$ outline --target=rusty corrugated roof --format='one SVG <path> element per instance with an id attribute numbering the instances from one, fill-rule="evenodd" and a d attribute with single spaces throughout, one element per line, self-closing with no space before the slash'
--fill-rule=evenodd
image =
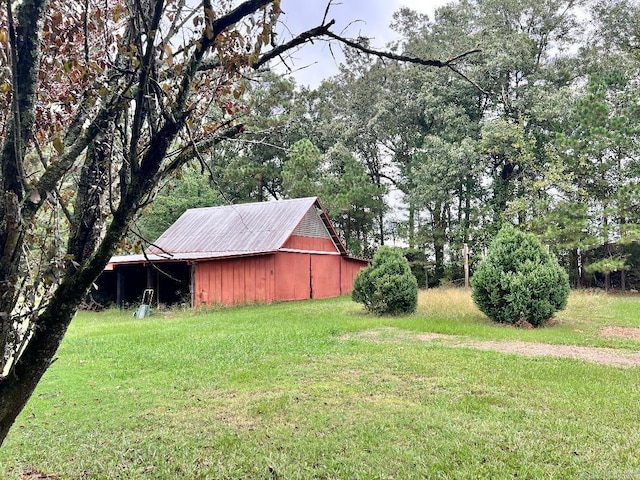
<path id="1" fill-rule="evenodd" d="M 267 202 L 189 209 L 153 243 L 157 246 L 152 246 L 147 249 L 147 255 L 131 255 L 111 258 L 111 264 L 169 260 L 193 260 L 262 254 L 274 252 L 280 249 L 312 207 L 318 207 L 322 219 L 335 243 L 339 253 L 346 253 L 346 250 L 337 236 L 326 214 L 316 197 Z"/>
<path id="2" fill-rule="evenodd" d="M 315 197 L 301 199 L 233 205 L 214 207 L 189 209 L 154 242 L 161 250 L 152 247 L 148 248 L 148 253 L 168 253 L 224 252 L 267 252 L 274 251 L 281 247 L 307 212 L 317 202 Z"/>

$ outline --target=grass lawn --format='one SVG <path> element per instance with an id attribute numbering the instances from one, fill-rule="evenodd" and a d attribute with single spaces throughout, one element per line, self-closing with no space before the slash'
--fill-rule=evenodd
<path id="1" fill-rule="evenodd" d="M 548 328 L 521 330 L 492 324 L 477 311 L 464 290 L 434 290 L 421 293 L 419 311 L 411 317 L 376 319 L 346 298 L 236 308 L 205 312 L 177 312 L 135 320 L 130 312 L 80 313 L 74 321 L 58 355 L 0 451 L 0 478 L 172 479 L 447 478 L 534 478 L 640 479 L 640 367 L 615 367 L 565 358 L 522 356 L 418 340 L 418 333 L 452 334 L 471 341 L 491 340 L 537 342 L 612 348 L 640 352 L 640 338 L 602 338 L 602 327 L 640 327 L 640 297 L 606 296 L 601 293 L 573 292 L 568 306 Z"/>

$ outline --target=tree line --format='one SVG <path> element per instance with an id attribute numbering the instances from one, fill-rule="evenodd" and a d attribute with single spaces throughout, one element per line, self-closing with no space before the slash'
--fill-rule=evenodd
<path id="1" fill-rule="evenodd" d="M 424 265 L 431 285 L 460 280 L 463 274 L 461 254 L 464 243 L 470 247 L 473 265 L 505 222 L 536 235 L 554 251 L 569 274 L 572 286 L 632 288 L 640 287 L 640 168 L 638 136 L 639 120 L 639 3 L 626 0 L 583 1 L 565 0 L 461 0 L 437 9 L 433 19 L 405 8 L 395 13 L 391 25 L 400 38 L 388 47 L 399 56 L 452 59 L 448 68 L 432 69 L 348 50 L 337 74 L 314 87 L 296 85 L 293 79 L 266 73 L 259 82 L 247 82 L 243 97 L 248 109 L 244 137 L 218 145 L 199 161 L 195 176 L 206 171 L 219 203 L 255 201 L 312 195 L 321 197 L 352 255 L 371 257 L 378 246 L 390 243 L 406 244 L 409 257 Z M 153 238 L 175 218 L 164 214 L 154 232 L 147 227 L 158 215 L 140 218 L 143 237 Z M 478 51 L 456 63 L 456 54 Z"/>

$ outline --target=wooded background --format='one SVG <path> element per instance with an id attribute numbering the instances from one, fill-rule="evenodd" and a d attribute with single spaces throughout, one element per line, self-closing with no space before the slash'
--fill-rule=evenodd
<path id="1" fill-rule="evenodd" d="M 296 85 L 295 79 L 266 74 L 257 82 L 247 82 L 242 99 L 248 107 L 245 136 L 214 148 L 203 160 L 207 167 L 188 168 L 160 196 L 138 223 L 144 237 L 154 239 L 188 206 L 318 195 L 332 217 L 352 254 L 370 257 L 379 245 L 392 243 L 406 246 L 417 276 L 428 274 L 430 286 L 463 280 L 462 244 L 469 244 L 472 267 L 505 221 L 538 235 L 566 267 L 574 287 L 640 288 L 640 172 L 638 132 L 640 126 L 639 51 L 640 10 L 637 1 L 484 0 L 454 2 L 437 10 L 434 19 L 404 8 L 395 14 L 391 24 L 402 39 L 389 46 L 395 53 L 419 57 L 448 59 L 477 48 L 482 50 L 449 69 L 431 69 L 347 50 L 340 72 L 314 88 Z"/>

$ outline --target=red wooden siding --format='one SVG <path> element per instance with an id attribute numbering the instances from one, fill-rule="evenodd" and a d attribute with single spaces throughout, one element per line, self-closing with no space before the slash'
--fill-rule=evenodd
<path id="1" fill-rule="evenodd" d="M 282 248 L 306 251 L 319 251 L 336 252 L 338 251 L 333 241 L 329 238 L 321 238 L 304 236 L 292 235 L 284 244 Z"/>
<path id="2" fill-rule="evenodd" d="M 202 304 L 222 304 L 229 305 L 260 302 L 271 303 L 274 299 L 274 255 L 269 255 L 200 262 L 195 266 L 195 306 Z"/>
<path id="3" fill-rule="evenodd" d="M 340 282 L 342 294 L 347 294 L 352 292 L 353 288 L 353 282 L 359 271 L 369 264 L 365 261 L 341 257 L 341 277 Z"/>
<path id="4" fill-rule="evenodd" d="M 312 290 L 311 293 L 313 298 L 325 298 L 339 296 L 341 293 L 341 285 L 340 281 L 341 273 L 340 257 L 335 255 L 311 255 L 311 273 L 312 277 L 311 286 Z"/>
<path id="5" fill-rule="evenodd" d="M 279 252 L 275 254 L 198 262 L 195 266 L 195 306 L 202 304 L 218 304 L 231 305 L 247 303 L 269 303 L 275 300 L 297 300 L 332 297 L 350 293 L 353 288 L 353 281 L 359 270 L 366 266 L 366 262 L 334 255 L 284 252 Z"/>
<path id="6" fill-rule="evenodd" d="M 310 298 L 310 269 L 311 267 L 309 254 L 295 253 L 279 252 L 275 254 L 275 299 L 280 300 L 300 300 Z"/>

